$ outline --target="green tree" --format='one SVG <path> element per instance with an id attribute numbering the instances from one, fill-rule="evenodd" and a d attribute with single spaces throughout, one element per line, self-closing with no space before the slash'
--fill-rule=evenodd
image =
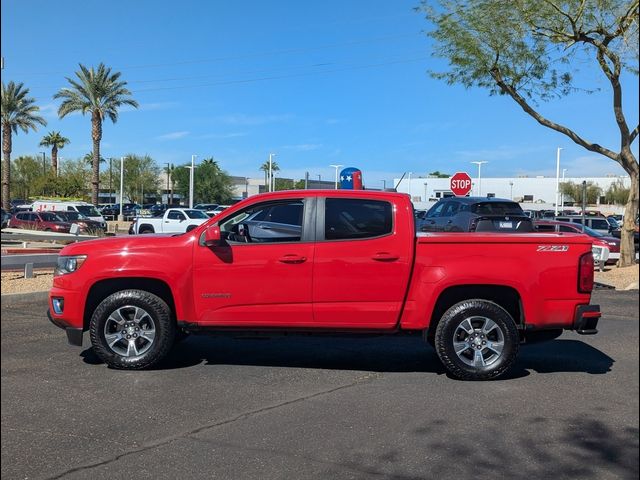
<path id="1" fill-rule="evenodd" d="M 43 176 L 42 165 L 40 159 L 32 156 L 21 156 L 11 161 L 11 176 L 12 180 L 10 189 L 11 197 L 28 200 L 32 195 L 42 193 Z"/>
<path id="2" fill-rule="evenodd" d="M 60 174 L 58 178 L 57 189 L 58 194 L 65 198 L 80 198 L 84 199 L 88 197 L 91 174 L 91 165 L 87 164 L 83 158 L 74 160 L 67 160 L 61 165 Z"/>
<path id="3" fill-rule="evenodd" d="M 580 205 L 582 204 L 583 194 L 583 188 L 582 184 L 577 184 L 573 182 L 564 182 L 560 184 L 560 193 L 565 196 L 565 201 L 570 200 Z M 602 194 L 602 189 L 593 182 L 586 182 L 586 204 L 597 204 L 599 198 Z"/>
<path id="4" fill-rule="evenodd" d="M 605 193 L 605 199 L 607 203 L 612 204 L 619 205 L 623 205 L 626 201 L 629 195 L 629 188 L 625 187 L 622 181 L 618 181 L 611 184 Z"/>
<path id="5" fill-rule="evenodd" d="M 90 69 L 79 63 L 80 70 L 75 72 L 77 80 L 66 77 L 72 88 L 63 88 L 54 95 L 54 99 L 63 99 L 57 113 L 61 119 L 72 112 L 90 113 L 91 117 L 93 149 L 92 178 L 92 203 L 98 206 L 100 155 L 100 144 L 102 137 L 102 123 L 107 117 L 115 124 L 118 118 L 118 108 L 127 105 L 137 108 L 139 104 L 130 97 L 131 93 L 126 87 L 127 82 L 120 80 L 121 72 L 111 73 L 111 69 L 101 62 L 95 70 L 92 66 Z"/>
<path id="6" fill-rule="evenodd" d="M 620 266 L 626 266 L 634 264 L 633 232 L 638 210 L 640 167 L 631 147 L 638 135 L 639 127 L 630 128 L 623 107 L 622 75 L 625 70 L 636 77 L 633 88 L 637 89 L 638 61 L 638 33 L 639 17 L 638 0 L 511 0 L 441 0 L 437 2 L 422 0 L 421 9 L 435 28 L 428 34 L 434 39 L 434 54 L 447 60 L 449 65 L 448 71 L 433 73 L 434 77 L 452 84 L 489 89 L 490 94 L 508 95 L 529 115 L 543 126 L 563 134 L 582 147 L 617 162 L 631 177 L 631 186 L 625 207 L 625 220 L 622 234 Z M 619 133 L 619 151 L 614 151 L 586 138 L 567 126 L 549 119 L 539 112 L 538 102 L 556 99 L 570 93 L 574 88 L 572 72 L 577 64 L 582 66 L 589 62 L 605 76 L 609 86 L 613 117 Z M 594 111 L 592 115 L 602 117 L 604 112 Z M 599 79 L 594 76 L 593 81 L 597 87 Z"/>
<path id="7" fill-rule="evenodd" d="M 195 168 L 194 175 L 194 204 L 199 203 L 213 203 L 224 204 L 229 203 L 232 198 L 233 188 L 233 182 L 231 178 L 225 171 L 221 169 L 216 161 L 212 157 L 204 160 Z M 185 164 L 184 166 L 174 168 L 173 177 L 176 185 L 176 189 L 183 197 L 188 199 L 189 195 L 189 170 Z"/>
<path id="8" fill-rule="evenodd" d="M 449 178 L 451 175 L 444 173 L 442 173 L 437 170 L 428 174 L 429 177 L 442 178 Z"/>
<path id="9" fill-rule="evenodd" d="M 7 212 L 10 208 L 11 157 L 12 145 L 12 133 L 18 134 L 18 128 L 27 134 L 30 129 L 37 131 L 37 123 L 46 127 L 46 121 L 37 114 L 39 107 L 34 104 L 35 100 L 28 96 L 29 90 L 21 83 L 10 81 L 6 86 L 3 81 L 1 85 L 1 95 L 0 102 L 1 106 L 2 138 L 2 149 L 3 153 L 2 166 L 2 206 Z"/>
<path id="10" fill-rule="evenodd" d="M 43 137 L 39 145 L 42 147 L 51 147 L 52 165 L 53 172 L 57 177 L 58 171 L 58 161 L 57 157 L 59 148 L 60 150 L 65 146 L 70 143 L 69 139 L 61 135 L 60 132 L 52 131 Z"/>
<path id="11" fill-rule="evenodd" d="M 156 196 L 160 183 L 159 177 L 161 170 L 150 156 L 146 155 L 142 156 L 133 154 L 125 155 L 124 162 L 124 178 L 123 187 L 125 196 L 132 202 L 141 204 L 144 203 L 144 198 L 151 193 Z M 120 171 L 114 172 L 114 183 L 119 186 L 120 178 Z"/>
<path id="12" fill-rule="evenodd" d="M 269 162 L 270 161 L 265 161 L 265 163 L 263 163 L 259 169 L 260 170 L 264 172 L 265 179 L 265 183 L 264 184 L 267 192 L 269 189 L 268 184 Z M 276 172 L 280 171 L 280 168 L 275 160 L 271 160 L 271 166 L 272 176 Z"/>

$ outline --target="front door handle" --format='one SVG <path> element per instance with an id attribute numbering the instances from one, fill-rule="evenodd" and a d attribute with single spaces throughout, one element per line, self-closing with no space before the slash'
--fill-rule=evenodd
<path id="1" fill-rule="evenodd" d="M 378 252 L 372 256 L 372 259 L 377 261 L 388 262 L 395 261 L 399 259 L 399 256 L 397 255 L 386 252 Z"/>
<path id="2" fill-rule="evenodd" d="M 298 264 L 303 263 L 306 261 L 306 257 L 293 254 L 287 254 L 289 255 L 285 255 L 279 259 L 279 262 L 283 263 L 294 264 Z"/>

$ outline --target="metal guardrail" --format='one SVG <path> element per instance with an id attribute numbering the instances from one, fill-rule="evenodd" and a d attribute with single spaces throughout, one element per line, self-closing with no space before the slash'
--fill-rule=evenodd
<path id="1" fill-rule="evenodd" d="M 33 268 L 38 268 L 55 267 L 57 262 L 58 254 L 52 254 L 49 253 L 45 254 L 26 254 L 4 255 L 1 256 L 1 269 L 5 270 L 9 269 L 14 270 L 23 270 L 27 264 L 32 264 Z"/>
<path id="2" fill-rule="evenodd" d="M 1 241 L 52 241 L 69 243 L 100 238 L 99 236 L 84 235 L 79 235 L 63 233 L 37 231 L 21 229 L 7 228 L 2 230 L 1 235 Z"/>

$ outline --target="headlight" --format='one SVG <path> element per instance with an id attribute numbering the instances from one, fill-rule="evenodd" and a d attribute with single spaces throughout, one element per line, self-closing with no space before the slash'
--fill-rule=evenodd
<path id="1" fill-rule="evenodd" d="M 79 269 L 86 259 L 86 255 L 79 255 L 75 256 L 59 256 L 57 260 L 57 265 L 54 271 L 54 276 L 64 275 L 67 274 L 72 273 Z"/>

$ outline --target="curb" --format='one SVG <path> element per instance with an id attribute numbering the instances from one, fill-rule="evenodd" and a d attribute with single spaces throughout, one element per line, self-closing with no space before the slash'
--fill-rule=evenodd
<path id="1" fill-rule="evenodd" d="M 39 291 L 24 293 L 18 293 L 2 294 L 1 297 L 2 307 L 8 306 L 12 306 L 14 304 L 22 304 L 26 302 L 31 302 L 48 301 L 49 290 L 44 291 Z"/>

